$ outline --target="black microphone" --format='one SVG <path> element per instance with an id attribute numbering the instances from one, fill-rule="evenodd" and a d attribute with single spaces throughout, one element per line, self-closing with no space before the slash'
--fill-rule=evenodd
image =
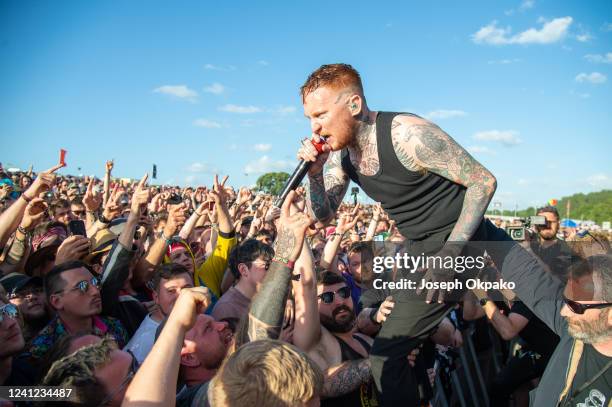
<path id="1" fill-rule="evenodd" d="M 313 162 L 311 161 L 300 160 L 300 161 L 297 167 L 286 183 L 280 195 L 275 202 L 274 206 L 281 208 L 290 191 L 296 189 L 300 184 L 306 175 L 309 169 Z M 321 138 L 319 143 L 317 143 L 312 140 L 310 140 L 312 144 L 319 153 L 323 153 L 323 146 L 325 145 L 325 141 Z"/>

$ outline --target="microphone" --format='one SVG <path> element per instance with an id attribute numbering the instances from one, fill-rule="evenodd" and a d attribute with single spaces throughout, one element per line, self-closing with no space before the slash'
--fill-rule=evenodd
<path id="1" fill-rule="evenodd" d="M 311 161 L 300 160 L 300 161 L 297 167 L 286 183 L 280 195 L 277 199 L 274 204 L 275 207 L 281 208 L 289 192 L 297 188 L 304 178 L 313 162 Z M 318 143 L 313 140 L 310 141 L 317 151 L 318 153 L 322 153 L 325 142 L 321 137 Z"/>

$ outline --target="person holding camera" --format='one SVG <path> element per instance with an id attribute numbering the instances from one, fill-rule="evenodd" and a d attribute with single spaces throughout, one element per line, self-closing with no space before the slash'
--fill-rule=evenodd
<path id="1" fill-rule="evenodd" d="M 562 240 L 558 238 L 557 234 L 559 230 L 560 222 L 560 217 L 556 207 L 550 206 L 545 206 L 537 210 L 537 216 L 541 216 L 545 218 L 545 225 L 535 225 L 537 236 L 532 236 L 530 240 L 530 249 L 542 262 L 552 275 L 563 282 L 567 282 L 567 275 L 566 270 L 573 254 L 571 248 Z"/>

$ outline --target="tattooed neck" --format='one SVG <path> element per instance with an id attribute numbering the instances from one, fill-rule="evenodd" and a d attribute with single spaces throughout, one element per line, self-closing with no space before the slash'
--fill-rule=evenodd
<path id="1" fill-rule="evenodd" d="M 371 112 L 364 108 L 364 112 L 359 117 L 355 136 L 352 143 L 348 147 L 356 153 L 362 153 L 373 142 L 372 137 L 375 137 L 376 133 L 376 120 L 375 122 L 376 112 Z"/>

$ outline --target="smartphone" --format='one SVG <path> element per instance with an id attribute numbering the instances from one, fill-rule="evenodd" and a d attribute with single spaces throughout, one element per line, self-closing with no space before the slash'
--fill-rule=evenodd
<path id="1" fill-rule="evenodd" d="M 171 205 L 177 205 L 182 203 L 182 199 L 178 194 L 174 193 L 172 193 L 169 198 L 168 197 L 167 203 Z"/>
<path id="2" fill-rule="evenodd" d="M 81 220 L 71 220 L 68 225 L 68 230 L 69 228 L 70 235 L 77 235 L 86 236 L 86 230 L 84 222 Z"/>
<path id="3" fill-rule="evenodd" d="M 209 203 L 208 201 L 208 208 L 206 208 L 210 211 L 212 211 L 215 205 L 215 202 L 214 201 L 210 201 Z"/>

